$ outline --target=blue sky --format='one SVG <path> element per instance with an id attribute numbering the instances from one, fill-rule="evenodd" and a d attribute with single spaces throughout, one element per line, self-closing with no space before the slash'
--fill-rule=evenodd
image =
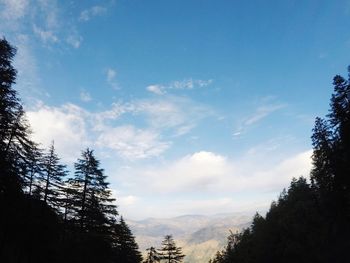
<path id="1" fill-rule="evenodd" d="M 327 113 L 333 75 L 346 73 L 350 52 L 350 1 L 247 1 L 171 0 L 145 1 L 136 0 L 80 1 L 29 0 L 0 0 L 0 35 L 5 36 L 18 50 L 15 65 L 18 71 L 17 89 L 22 97 L 33 132 L 33 137 L 45 147 L 53 140 L 63 161 L 71 166 L 84 148 L 89 147 L 94 149 L 109 177 L 121 212 L 126 218 L 165 217 L 186 214 L 211 214 L 227 212 L 265 210 L 294 176 L 307 175 L 310 168 L 311 143 L 310 138 L 314 119 Z"/>

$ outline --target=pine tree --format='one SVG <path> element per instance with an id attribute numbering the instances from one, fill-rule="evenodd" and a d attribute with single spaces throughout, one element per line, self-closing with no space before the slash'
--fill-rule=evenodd
<path id="1" fill-rule="evenodd" d="M 143 262 L 146 263 L 155 263 L 160 262 L 160 255 L 156 249 L 157 248 L 151 247 L 147 249 L 146 248 L 147 253 L 147 257 L 145 261 Z"/>
<path id="2" fill-rule="evenodd" d="M 31 195 L 40 187 L 39 185 L 39 181 L 42 176 L 43 172 L 43 153 L 41 149 L 40 150 L 37 144 L 33 144 L 31 151 L 27 154 L 27 163 L 28 163 L 27 167 L 28 171 L 25 174 L 23 179 L 24 183 L 24 187 L 26 188 L 26 192 L 30 195 Z"/>
<path id="3" fill-rule="evenodd" d="M 49 204 L 52 208 L 59 209 L 63 207 L 63 195 L 64 179 L 67 175 L 66 166 L 60 163 L 60 159 L 55 150 L 54 143 L 53 141 L 49 148 L 48 153 L 44 155 L 43 160 L 43 171 L 40 177 L 41 177 L 40 188 L 43 196 L 42 197 L 44 202 Z"/>
<path id="4" fill-rule="evenodd" d="M 16 53 L 16 49 L 9 44 L 6 39 L 0 39 L 0 166 L 2 169 L 0 176 L 0 194 L 5 192 L 5 187 L 8 192 L 21 191 L 22 186 L 24 188 L 23 181 L 28 171 L 28 156 L 32 153 L 34 144 L 30 139 L 30 131 L 29 126 L 25 118 L 25 113 L 16 92 L 12 87 L 15 82 L 17 72 L 12 65 L 13 59 Z"/>
<path id="5" fill-rule="evenodd" d="M 160 250 L 160 259 L 165 261 L 166 262 L 171 263 L 175 263 L 182 262 L 182 260 L 185 256 L 183 253 L 182 255 L 182 251 L 181 247 L 177 247 L 173 238 L 171 235 L 166 235 L 163 241 L 162 242 L 162 247 Z"/>
<path id="6" fill-rule="evenodd" d="M 133 235 L 131 231 L 122 217 L 121 217 L 118 223 L 114 227 L 113 241 L 113 245 L 114 258 L 116 262 L 131 263 L 142 263 L 142 256 L 140 252 L 137 244 Z"/>
<path id="7" fill-rule="evenodd" d="M 76 188 L 75 199 L 75 204 L 76 216 L 83 231 L 89 231 L 94 230 L 98 232 L 107 232 L 109 227 L 114 224 L 117 213 L 116 206 L 112 203 L 116 200 L 112 196 L 111 190 L 108 187 L 109 183 L 105 181 L 106 177 L 103 170 L 99 167 L 100 163 L 95 157 L 92 150 L 88 149 L 82 152 L 82 156 L 75 165 L 76 172 L 75 170 L 74 184 Z"/>

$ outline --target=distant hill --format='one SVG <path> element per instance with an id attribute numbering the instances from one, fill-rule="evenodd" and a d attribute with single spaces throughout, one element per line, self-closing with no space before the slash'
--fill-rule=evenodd
<path id="1" fill-rule="evenodd" d="M 184 260 L 185 263 L 205 263 L 219 250 L 224 247 L 230 230 L 234 232 L 238 231 L 243 228 L 248 226 L 253 214 L 243 213 L 235 213 L 231 214 L 219 214 L 211 216 L 195 215 L 187 215 L 171 218 L 162 219 L 156 218 L 149 218 L 144 220 L 136 221 L 128 220 L 127 222 L 134 234 L 142 252 L 144 252 L 149 246 L 159 247 L 164 236 L 168 234 L 172 234 L 177 244 L 182 247 L 186 256 Z"/>

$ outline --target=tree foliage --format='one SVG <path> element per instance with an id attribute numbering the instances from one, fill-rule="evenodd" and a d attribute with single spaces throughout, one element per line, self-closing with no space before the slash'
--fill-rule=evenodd
<path id="1" fill-rule="evenodd" d="M 144 262 L 145 263 L 155 263 L 160 262 L 160 255 L 156 248 L 152 246 L 153 247 L 151 247 L 147 249 L 146 248 L 147 254 L 147 256 Z"/>
<path id="2" fill-rule="evenodd" d="M 161 262 L 163 260 L 165 261 L 163 262 L 174 263 L 182 262 L 182 260 L 185 256 L 182 252 L 182 251 L 181 247 L 177 247 L 173 238 L 171 235 L 166 235 L 163 240 L 161 249 L 159 250 L 160 254 L 159 258 L 160 258 Z"/>

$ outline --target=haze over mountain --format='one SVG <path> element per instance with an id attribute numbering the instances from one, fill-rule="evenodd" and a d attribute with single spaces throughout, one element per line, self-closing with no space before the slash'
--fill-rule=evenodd
<path id="1" fill-rule="evenodd" d="M 198 215 L 186 215 L 170 218 L 150 218 L 143 220 L 136 221 L 132 220 L 127 220 L 128 224 L 136 237 L 136 240 L 140 247 L 140 250 L 144 252 L 148 248 L 152 246 L 159 247 L 165 235 L 172 234 L 176 242 L 179 246 L 183 247 L 183 251 L 186 256 L 183 261 L 186 263 L 195 263 L 206 262 L 214 255 L 216 251 L 224 247 L 227 237 L 230 233 L 230 231 L 235 232 L 243 228 L 248 226 L 252 217 L 252 213 L 242 213 L 218 214 L 212 216 Z"/>

